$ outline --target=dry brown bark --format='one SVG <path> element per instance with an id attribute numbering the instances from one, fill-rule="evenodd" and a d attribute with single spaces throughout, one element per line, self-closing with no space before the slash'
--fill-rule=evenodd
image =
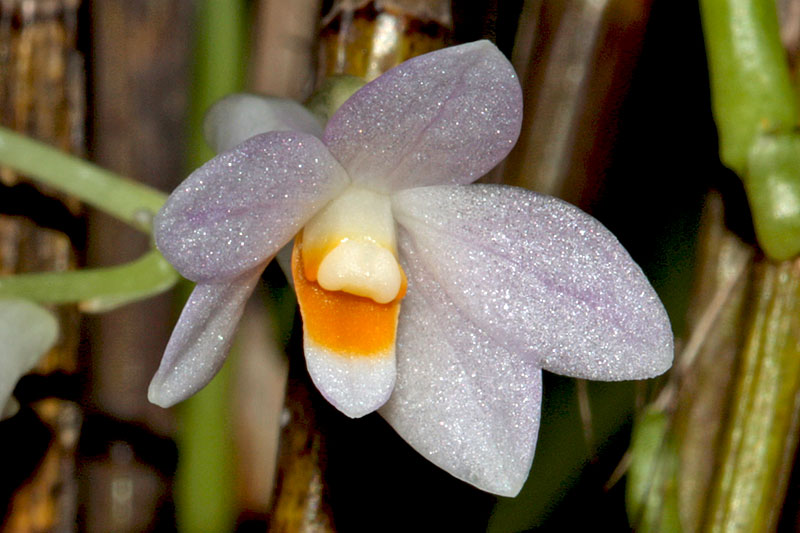
<path id="1" fill-rule="evenodd" d="M 83 154 L 84 89 L 83 64 L 76 42 L 77 0 L 37 1 L 5 0 L 0 3 L 0 122 L 6 126 L 73 153 Z M 5 529 L 16 532 L 70 531 L 74 529 L 78 503 L 76 469 L 76 454 L 83 413 L 74 401 L 58 398 L 47 398 L 48 391 L 37 391 L 32 394 L 43 398 L 33 402 L 30 407 L 51 432 L 52 437 L 42 457 L 23 485 L 14 490 L 5 520 Z M 58 230 L 43 228 L 23 217 L 4 215 L 0 216 L 0 276 L 23 272 L 58 271 L 74 268 L 77 256 L 69 237 Z M 60 333 L 58 343 L 41 360 L 34 373 L 46 375 L 64 374 L 71 375 L 78 371 L 79 314 L 72 305 L 53 308 L 59 321 Z M 52 204 L 40 196 L 19 193 L 25 186 L 1 190 L 6 207 L 55 224 L 65 221 L 72 226 L 69 211 L 78 212 L 80 207 L 76 200 L 42 189 L 44 193 L 55 196 L 66 208 L 61 219 L 43 211 L 52 209 Z M 4 167 L 0 172 L 0 181 L 8 187 L 28 180 Z M 24 441 L 30 436 L 23 434 L 13 436 Z"/>
<path id="2" fill-rule="evenodd" d="M 540 0 L 527 0 L 518 26 L 512 60 L 524 90 L 524 110 L 523 127 L 519 141 L 501 167 L 504 182 L 560 197 L 587 210 L 597 199 L 605 172 L 613 145 L 619 117 L 618 113 L 641 48 L 651 2 L 622 0 L 544 2 Z"/>
<path id="3" fill-rule="evenodd" d="M 173 437 L 175 426 L 173 413 L 147 402 L 147 388 L 161 358 L 174 316 L 171 298 L 166 294 L 94 317 L 90 320 L 92 373 L 88 400 L 95 412 L 93 431 L 86 444 L 91 450 L 84 459 L 82 519 L 88 531 L 108 530 L 132 532 L 159 528 L 158 521 L 171 514 L 164 507 L 170 502 L 175 449 L 165 437 Z M 167 192 L 184 178 L 184 143 L 186 132 L 193 5 L 191 1 L 156 2 L 141 0 L 102 0 L 90 4 L 91 65 L 92 107 L 92 159 L 102 166 Z M 95 212 L 89 213 L 88 262 L 94 266 L 119 264 L 136 259 L 151 248 L 150 238 L 103 214 Z"/>

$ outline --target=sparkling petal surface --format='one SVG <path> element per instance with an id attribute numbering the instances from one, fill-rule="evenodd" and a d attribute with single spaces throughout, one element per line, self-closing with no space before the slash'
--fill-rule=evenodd
<path id="1" fill-rule="evenodd" d="M 401 247 L 401 253 L 411 253 L 433 276 L 466 319 L 478 326 L 497 344 L 516 354 L 523 354 L 538 366 L 563 375 L 600 380 L 644 379 L 658 375 L 670 368 L 673 356 L 673 336 L 666 312 L 643 273 L 609 231 L 587 214 L 559 200 L 516 188 L 486 185 L 464 187 L 436 187 L 405 191 L 394 196 L 393 209 L 398 222 L 411 236 Z"/>
<path id="2" fill-rule="evenodd" d="M 323 396 L 335 407 L 351 418 L 361 417 L 374 411 L 383 405 L 392 393 L 395 382 L 396 370 L 394 348 L 389 353 L 365 357 L 338 353 L 316 343 L 306 334 L 304 338 L 304 352 L 309 373 L 315 385 Z"/>
<path id="3" fill-rule="evenodd" d="M 15 298 L 11 299 L 0 299 L 0 419 L 13 414 L 16 410 L 11 395 L 19 378 L 35 367 L 38 361 L 54 344 L 58 336 L 58 322 L 50 312 L 30 301 Z"/>
<path id="4" fill-rule="evenodd" d="M 366 85 L 344 103 L 327 124 L 324 139 L 333 154 L 349 172 L 354 182 L 384 192 L 428 185 L 469 183 L 479 178 L 504 158 L 517 140 L 521 124 L 522 99 L 520 85 L 512 66 L 495 46 L 486 40 L 434 52 L 409 60 Z"/>
<path id="5" fill-rule="evenodd" d="M 230 348 L 235 330 L 243 312 L 246 303 L 260 277 L 264 267 L 260 266 L 231 281 L 213 284 L 197 284 L 183 310 L 167 346 L 159 368 L 150 384 L 148 398 L 151 402 L 163 407 L 169 407 L 187 398 L 201 389 L 213 378 L 222 366 Z"/>
<path id="6" fill-rule="evenodd" d="M 408 294 L 402 305 L 397 347 L 397 380 L 392 396 L 380 412 L 402 437 L 425 457 L 454 476 L 483 490 L 506 496 L 516 496 L 527 477 L 533 457 L 538 430 L 541 399 L 541 371 L 529 361 L 506 350 L 465 317 L 447 296 L 413 249 L 405 246 L 410 237 L 401 230 L 401 249 L 408 250 L 403 266 L 408 274 Z"/>
<path id="7" fill-rule="evenodd" d="M 217 153 L 225 151 L 258 134 L 274 131 L 297 131 L 321 137 L 324 130 L 318 120 L 300 104 L 291 100 L 244 93 L 231 94 L 215 103 L 208 111 L 204 119 L 204 132 L 207 142 Z"/>
<path id="8" fill-rule="evenodd" d="M 292 274 L 298 302 L 303 320 L 304 352 L 310 376 L 321 393 L 331 404 L 351 418 L 357 418 L 372 412 L 385 403 L 392 391 L 395 380 L 395 358 L 396 332 L 400 306 L 398 302 L 379 304 L 369 299 L 338 291 L 328 291 L 305 278 L 301 248 L 305 244 L 298 239 L 292 258 Z"/>
<path id="9" fill-rule="evenodd" d="M 349 180 L 343 170 L 317 138 L 303 133 L 274 132 L 259 135 L 216 157 L 191 174 L 171 195 L 154 220 L 156 244 L 169 262 L 185 277 L 198 282 L 232 279 L 275 255 L 317 211 L 344 189 Z"/>

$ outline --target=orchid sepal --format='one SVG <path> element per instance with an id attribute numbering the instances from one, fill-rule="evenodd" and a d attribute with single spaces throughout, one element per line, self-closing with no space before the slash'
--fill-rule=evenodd
<path id="1" fill-rule="evenodd" d="M 317 138 L 308 134 L 296 132 L 270 132 L 255 136 L 216 157 L 195 171 L 172 193 L 154 220 L 156 244 L 164 256 L 184 277 L 197 282 L 211 282 L 232 279 L 271 259 L 293 237 L 314 214 L 344 189 L 349 182 L 346 173 Z"/>
<path id="2" fill-rule="evenodd" d="M 382 192 L 388 192 L 429 185 L 471 183 L 489 171 L 506 156 L 516 142 L 521 128 L 522 93 L 516 73 L 510 63 L 490 41 L 477 41 L 412 58 L 367 84 L 346 101 L 327 123 L 323 139 L 333 155 L 347 171 L 354 183 Z"/>
<path id="3" fill-rule="evenodd" d="M 319 138 L 324 130 L 319 119 L 299 103 L 290 100 L 247 93 L 236 93 L 227 96 L 213 104 L 204 117 L 203 125 L 204 135 L 210 147 L 218 153 L 224 152 L 259 134 L 275 131 L 295 131 L 309 134 Z"/>
<path id="4" fill-rule="evenodd" d="M 440 283 L 444 293 L 455 302 L 460 313 L 512 353 L 519 354 L 540 367 L 553 372 L 578 378 L 613 381 L 650 378 L 664 373 L 673 361 L 673 336 L 667 313 L 644 274 L 616 239 L 600 222 L 564 201 L 515 187 L 479 184 L 468 187 L 446 186 L 411 189 L 394 195 L 393 210 L 400 226 L 409 234 L 401 248 L 406 257 L 413 257 Z"/>

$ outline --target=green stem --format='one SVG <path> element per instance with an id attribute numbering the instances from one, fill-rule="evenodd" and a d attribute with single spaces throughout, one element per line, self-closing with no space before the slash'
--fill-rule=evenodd
<path id="1" fill-rule="evenodd" d="M 643 533 L 654 532 L 681 532 L 678 502 L 677 474 L 679 463 L 677 448 L 671 429 L 669 416 L 664 412 L 654 407 L 649 407 L 642 415 L 635 425 L 631 441 L 631 461 L 626 489 L 626 498 L 629 519 L 636 530 Z"/>
<path id="2" fill-rule="evenodd" d="M 742 179 L 748 198 L 758 241 L 767 255 L 774 260 L 780 261 L 792 258 L 800 251 L 800 171 L 800 135 L 793 133 L 765 133 L 754 139 L 749 153 L 747 169 Z"/>
<path id="3" fill-rule="evenodd" d="M 785 52 L 780 41 L 775 0 L 701 0 L 700 5 L 710 71 L 713 109 L 719 132 L 721 156 L 724 163 L 741 175 L 744 171 L 749 150 L 756 136 L 765 131 L 790 131 L 797 121 L 797 108 Z"/>
<path id="4" fill-rule="evenodd" d="M 203 124 L 206 112 L 212 104 L 226 95 L 242 90 L 244 85 L 248 38 L 247 22 L 249 18 L 246 2 L 239 0 L 203 0 L 196 3 L 194 50 L 194 59 L 189 107 L 189 126 L 187 148 L 187 163 L 190 170 L 197 168 L 215 155 L 204 139 L 203 132 Z"/>
<path id="5" fill-rule="evenodd" d="M 225 532 L 234 530 L 238 510 L 237 506 L 234 476 L 236 467 L 233 445 L 233 417 L 227 400 L 234 376 L 231 358 L 235 359 L 238 348 L 235 342 L 228 356 L 228 361 L 210 383 L 193 397 L 179 406 L 179 460 L 176 478 L 176 501 L 179 520 L 179 531 L 187 533 L 213 531 Z"/>
<path id="6" fill-rule="evenodd" d="M 740 174 L 744 171 L 748 152 L 755 136 L 764 131 L 788 131 L 795 125 L 797 118 L 797 106 L 784 50 L 780 40 L 777 14 L 774 0 L 701 0 L 700 4 L 711 78 L 712 103 L 720 137 L 720 150 L 723 162 Z"/>
<path id="7" fill-rule="evenodd" d="M 238 511 L 236 499 L 235 460 L 235 444 L 231 431 L 230 396 L 229 392 L 231 367 L 228 363 L 203 391 L 181 405 L 181 429 L 178 435 L 179 462 L 175 482 L 175 498 L 178 529 L 185 533 L 212 531 L 230 531 L 234 529 Z M 202 133 L 203 116 L 212 103 L 227 94 L 242 90 L 248 38 L 247 23 L 250 17 L 244 0 L 203 0 L 195 3 L 194 61 L 190 102 L 190 127 L 187 146 L 189 168 L 196 168 L 214 155 L 205 143 Z"/>
<path id="8" fill-rule="evenodd" d="M 78 302 L 81 310 L 85 312 L 103 312 L 165 291 L 173 286 L 180 277 L 157 250 L 152 250 L 135 261 L 120 266 L 72 271 L 22 274 L 4 277 L 0 277 L 0 297 L 19 297 L 41 303 L 61 304 Z"/>
<path id="9" fill-rule="evenodd" d="M 798 122 L 798 106 L 785 51 L 780 40 L 775 0 L 701 0 L 700 5 L 709 64 L 713 111 L 720 139 L 720 155 L 723 163 L 735 171 L 744 182 L 759 242 L 768 256 L 775 260 L 789 259 L 800 252 L 800 182 L 797 175 L 797 163 L 800 159 L 800 142 L 794 132 Z"/>
<path id="10" fill-rule="evenodd" d="M 5 128 L 0 127 L 0 164 L 6 165 L 23 174 L 75 197 L 123 221 L 144 232 L 150 233 L 152 217 L 166 201 L 166 195 L 150 187 L 118 175 L 79 158 L 60 151 L 48 145 L 21 135 Z"/>

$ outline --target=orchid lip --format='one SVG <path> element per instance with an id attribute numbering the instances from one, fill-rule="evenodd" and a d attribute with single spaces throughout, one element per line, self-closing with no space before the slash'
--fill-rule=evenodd
<path id="1" fill-rule="evenodd" d="M 316 281 L 322 288 L 332 291 L 342 291 L 355 295 L 369 298 L 378 303 L 389 303 L 400 295 L 404 287 L 405 277 L 397 260 L 397 250 L 394 220 L 391 209 L 390 196 L 352 185 L 307 223 L 302 235 L 304 272 L 308 281 Z"/>

